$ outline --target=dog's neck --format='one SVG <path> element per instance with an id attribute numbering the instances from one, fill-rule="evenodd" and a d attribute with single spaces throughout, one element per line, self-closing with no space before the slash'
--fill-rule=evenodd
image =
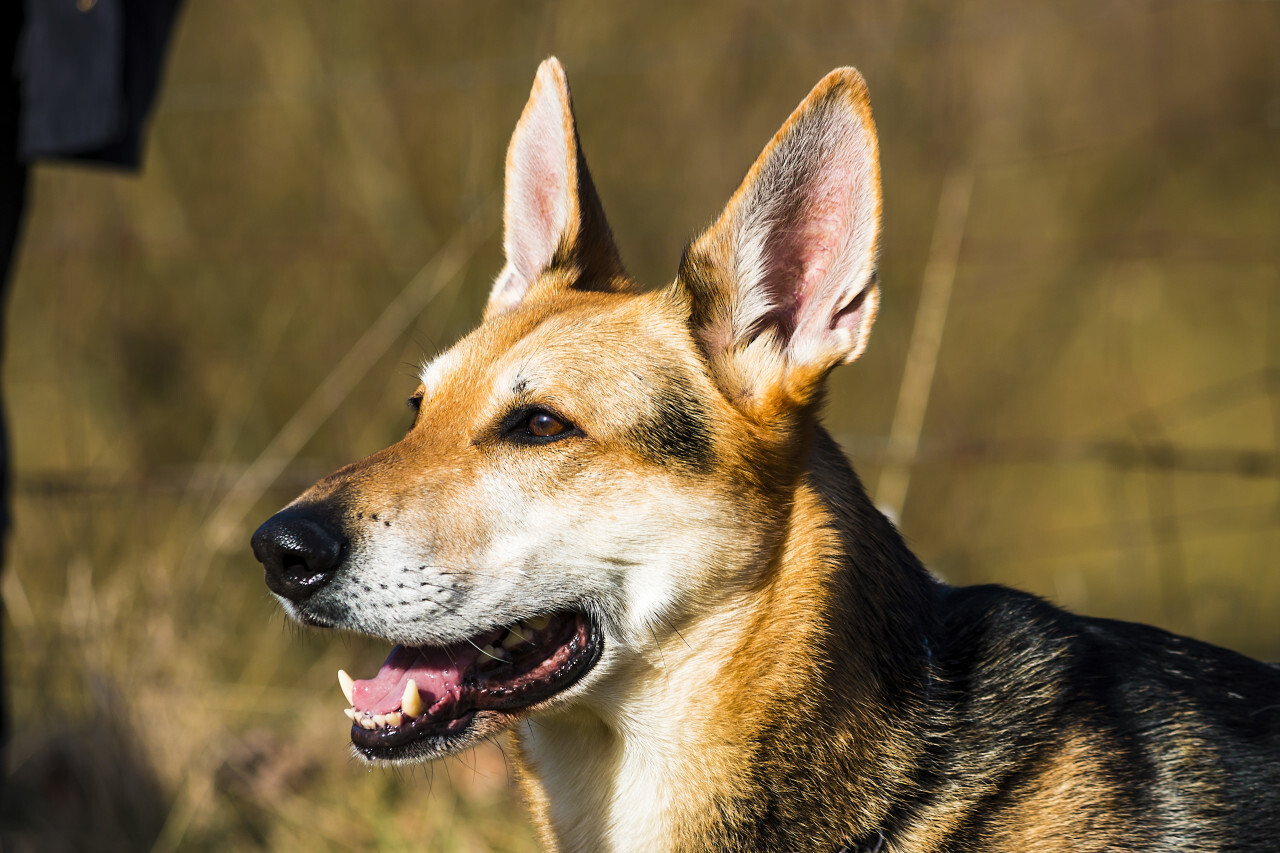
<path id="1" fill-rule="evenodd" d="M 518 732 L 517 747 L 525 790 L 546 847 L 561 851 L 665 850 L 837 849 L 878 835 L 890 807 L 910 782 L 892 769 L 916 764 L 930 668 L 928 641 L 934 584 L 890 524 L 872 505 L 834 441 L 819 431 L 808 470 L 797 489 L 786 535 L 773 556 L 765 587 L 682 628 L 678 640 L 665 645 L 652 665 L 632 671 L 606 704 L 585 705 L 542 718 Z"/>

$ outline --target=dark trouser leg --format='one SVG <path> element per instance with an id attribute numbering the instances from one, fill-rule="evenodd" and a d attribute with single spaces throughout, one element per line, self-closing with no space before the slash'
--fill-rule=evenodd
<path id="1" fill-rule="evenodd" d="M 0 4 L 6 8 L 0 15 L 0 70 L 0 358 L 4 347 L 4 316 L 10 280 L 21 227 L 27 187 L 27 167 L 18 161 L 17 150 L 20 101 L 17 81 L 11 76 L 22 19 L 22 2 L 11 2 Z M 6 423 L 3 405 L 3 380 L 0 376 L 0 571 L 3 571 L 11 522 L 10 505 L 10 470 Z M 0 791 L 7 771 L 7 747 L 9 735 L 9 711 L 3 671 L 3 625 L 0 623 Z"/>

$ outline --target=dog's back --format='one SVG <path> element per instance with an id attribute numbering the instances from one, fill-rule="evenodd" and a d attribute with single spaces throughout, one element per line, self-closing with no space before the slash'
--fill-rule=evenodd
<path id="1" fill-rule="evenodd" d="M 937 688 L 954 721 L 956 737 L 942 736 L 943 778 L 966 779 L 991 791 L 963 820 L 944 850 L 1059 850 L 1070 839 L 1074 850 L 1274 851 L 1280 838 L 1280 670 L 1217 647 L 1144 625 L 1074 616 L 1029 595 L 999 587 L 947 588 L 939 597 L 943 625 L 938 669 L 946 681 Z"/>

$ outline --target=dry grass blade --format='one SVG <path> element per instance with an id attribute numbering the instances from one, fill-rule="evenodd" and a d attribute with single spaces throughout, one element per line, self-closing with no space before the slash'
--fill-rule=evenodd
<path id="1" fill-rule="evenodd" d="M 974 180 L 974 167 L 966 164 L 952 166 L 948 172 L 940 194 L 934 233 L 928 263 L 924 273 L 922 290 L 888 442 L 890 461 L 881 473 L 875 496 L 879 508 L 896 521 L 901 518 L 910 483 L 912 459 L 917 452 L 938 358 L 967 219 Z"/>

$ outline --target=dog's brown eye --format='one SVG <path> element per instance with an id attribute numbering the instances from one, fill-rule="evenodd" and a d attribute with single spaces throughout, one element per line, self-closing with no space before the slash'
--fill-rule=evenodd
<path id="1" fill-rule="evenodd" d="M 518 409 L 508 414 L 499 427 L 499 435 L 506 441 L 524 445 L 541 445 L 583 435 L 571 422 L 544 408 L 530 406 Z"/>
<path id="2" fill-rule="evenodd" d="M 527 429 L 532 435 L 541 438 L 549 438 L 557 436 L 565 432 L 567 428 L 565 423 L 547 412 L 540 411 L 532 414 L 527 422 Z"/>
<path id="3" fill-rule="evenodd" d="M 419 393 L 408 398 L 406 404 L 412 411 L 416 412 L 420 410 L 423 398 L 423 394 Z"/>

